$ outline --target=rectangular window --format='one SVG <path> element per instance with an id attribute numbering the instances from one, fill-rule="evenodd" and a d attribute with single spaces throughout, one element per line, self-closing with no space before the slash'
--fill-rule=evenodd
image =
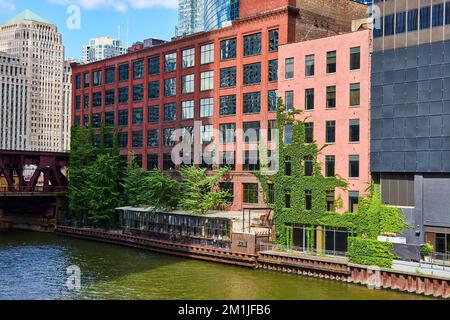
<path id="1" fill-rule="evenodd" d="M 400 34 L 406 32 L 406 12 L 400 12 L 396 14 L 396 34 Z"/>
<path id="2" fill-rule="evenodd" d="M 94 86 L 98 86 L 102 85 L 102 71 L 94 71 L 93 74 L 93 84 Z"/>
<path id="3" fill-rule="evenodd" d="M 148 133 L 148 147 L 153 148 L 157 148 L 159 145 L 159 132 L 156 128 L 155 130 L 149 130 Z"/>
<path id="4" fill-rule="evenodd" d="M 90 102 L 90 98 L 89 94 L 84 94 L 84 109 L 89 109 Z"/>
<path id="5" fill-rule="evenodd" d="M 224 96 L 220 97 L 220 115 L 223 116 L 235 115 L 236 113 L 236 95 L 227 95 L 229 96 Z"/>
<path id="6" fill-rule="evenodd" d="M 213 90 L 214 88 L 214 71 L 207 71 L 201 73 L 200 90 L 203 91 Z"/>
<path id="7" fill-rule="evenodd" d="M 261 54 L 261 47 L 262 49 L 261 42 L 261 33 L 259 33 L 250 35 L 244 37 L 244 56 L 252 56 Z"/>
<path id="8" fill-rule="evenodd" d="M 76 102 L 75 104 L 76 110 L 80 110 L 81 108 L 81 96 L 76 96 Z"/>
<path id="9" fill-rule="evenodd" d="M 84 115 L 83 119 L 83 123 L 85 127 L 88 127 L 89 125 L 89 115 Z"/>
<path id="10" fill-rule="evenodd" d="M 176 119 L 176 105 L 175 103 L 171 103 L 169 104 L 165 104 L 164 107 L 164 121 L 175 121 Z"/>
<path id="11" fill-rule="evenodd" d="M 287 209 L 291 208 L 292 203 L 291 203 L 292 201 L 291 192 L 290 190 L 286 190 L 285 193 L 285 208 L 287 208 Z"/>
<path id="12" fill-rule="evenodd" d="M 375 25 L 373 33 L 374 38 L 378 38 L 383 36 L 383 17 L 375 17 L 374 21 Z"/>
<path id="13" fill-rule="evenodd" d="M 115 113 L 113 112 L 106 112 L 105 115 L 105 126 L 112 127 L 114 127 L 115 123 Z"/>
<path id="14" fill-rule="evenodd" d="M 195 64 L 195 48 L 193 48 L 189 49 L 183 50 L 182 56 L 183 60 L 183 68 L 189 68 L 194 66 Z"/>
<path id="15" fill-rule="evenodd" d="M 203 118 L 213 117 L 214 107 L 214 100 L 215 99 L 211 98 L 200 99 L 200 117 Z"/>
<path id="16" fill-rule="evenodd" d="M 349 129 L 349 141 L 352 142 L 359 142 L 360 140 L 360 120 L 358 119 L 354 119 L 356 120 L 350 120 Z"/>
<path id="17" fill-rule="evenodd" d="M 420 29 L 426 29 L 430 28 L 431 11 L 431 7 L 427 6 L 426 7 L 422 7 L 420 10 Z"/>
<path id="18" fill-rule="evenodd" d="M 236 141 L 236 124 L 234 123 L 230 123 L 226 124 L 222 124 L 219 126 L 220 134 L 220 143 L 223 144 L 234 144 Z"/>
<path id="19" fill-rule="evenodd" d="M 252 150 L 254 151 L 245 151 L 244 154 L 244 163 L 243 167 L 244 171 L 259 171 L 260 167 L 259 154 L 257 150 Z"/>
<path id="20" fill-rule="evenodd" d="M 350 49 L 350 70 L 359 70 L 360 68 L 360 47 L 355 47 Z"/>
<path id="21" fill-rule="evenodd" d="M 294 109 L 294 91 L 286 91 L 285 94 L 285 109 L 286 111 L 290 111 Z"/>
<path id="22" fill-rule="evenodd" d="M 143 108 L 135 108 L 137 109 L 133 109 L 132 117 L 132 121 L 133 125 L 139 125 L 143 124 L 144 120 L 144 113 Z"/>
<path id="23" fill-rule="evenodd" d="M 115 82 L 115 67 L 111 67 L 106 69 L 106 84 L 110 84 Z"/>
<path id="24" fill-rule="evenodd" d="M 159 81 L 153 81 L 155 82 L 150 82 L 148 86 L 148 93 L 149 99 L 158 99 L 160 94 Z"/>
<path id="25" fill-rule="evenodd" d="M 350 155 L 349 158 L 349 178 L 359 178 L 360 171 L 359 170 L 359 163 L 360 159 L 359 155 Z"/>
<path id="26" fill-rule="evenodd" d="M 140 85 L 134 85 L 133 88 L 133 100 L 134 102 L 138 102 L 143 101 L 144 97 L 144 85 L 142 84 L 138 84 Z"/>
<path id="27" fill-rule="evenodd" d="M 314 108 L 314 102 L 315 100 L 314 89 L 312 88 L 308 89 L 305 89 L 305 110 L 313 110 Z"/>
<path id="28" fill-rule="evenodd" d="M 115 104 L 115 90 L 106 90 L 105 93 L 105 105 L 110 106 Z"/>
<path id="29" fill-rule="evenodd" d="M 136 131 L 132 133 L 132 147 L 135 148 L 142 148 L 143 146 L 143 132 L 141 131 Z"/>
<path id="30" fill-rule="evenodd" d="M 157 106 L 150 106 L 148 109 L 148 122 L 151 123 L 158 123 L 159 121 L 159 107 Z"/>
<path id="31" fill-rule="evenodd" d="M 314 142 L 314 123 L 310 122 L 306 122 L 308 123 L 305 123 L 305 143 L 310 144 Z"/>
<path id="32" fill-rule="evenodd" d="M 234 201 L 234 183 L 232 182 L 220 182 L 219 185 L 220 190 L 224 192 L 226 192 L 230 195 L 226 198 L 229 203 L 233 203 Z"/>
<path id="33" fill-rule="evenodd" d="M 195 82 L 195 75 L 193 74 L 191 75 L 187 75 L 182 77 L 182 93 L 185 94 L 192 93 L 194 92 Z"/>
<path id="34" fill-rule="evenodd" d="M 84 88 L 89 88 L 90 86 L 90 75 L 89 73 L 85 73 L 84 76 Z"/>
<path id="35" fill-rule="evenodd" d="M 326 193 L 327 211 L 330 212 L 334 212 L 335 210 L 335 192 L 333 191 L 327 191 Z"/>
<path id="36" fill-rule="evenodd" d="M 326 143 L 330 144 L 335 143 L 336 137 L 335 133 L 336 131 L 336 122 L 334 121 L 327 121 L 326 124 Z"/>
<path id="37" fill-rule="evenodd" d="M 305 59 L 305 73 L 306 77 L 314 76 L 315 74 L 315 55 L 307 55 Z"/>
<path id="38" fill-rule="evenodd" d="M 244 137 L 244 142 L 247 144 L 258 143 L 260 138 L 260 122 L 258 121 L 255 121 L 251 122 L 245 122 L 243 123 Z"/>
<path id="39" fill-rule="evenodd" d="M 445 23 L 446 25 L 450 24 L 450 2 L 446 2 L 445 7 Z"/>
<path id="40" fill-rule="evenodd" d="M 285 79 L 293 79 L 294 77 L 294 58 L 287 58 L 285 61 Z"/>
<path id="41" fill-rule="evenodd" d="M 312 157 L 310 156 L 308 156 L 304 158 L 304 171 L 305 169 L 304 175 L 308 177 L 308 176 L 312 176 L 314 172 L 314 161 Z"/>
<path id="42" fill-rule="evenodd" d="M 287 145 L 292 144 L 293 138 L 293 126 L 290 124 L 288 124 L 284 126 L 284 143 Z"/>
<path id="43" fill-rule="evenodd" d="M 284 171 L 285 171 L 285 175 L 288 176 L 292 176 L 292 161 L 291 157 L 286 157 L 284 162 L 285 166 Z"/>
<path id="44" fill-rule="evenodd" d="M 355 83 L 350 85 L 350 106 L 359 106 L 360 104 L 360 85 L 359 83 Z"/>
<path id="45" fill-rule="evenodd" d="M 96 92 L 94 93 L 93 94 L 93 101 L 92 103 L 94 108 L 101 107 L 102 105 L 102 93 L 100 92 Z"/>
<path id="46" fill-rule="evenodd" d="M 243 96 L 243 110 L 244 114 L 246 114 L 259 113 L 261 109 L 261 96 L 259 92 L 254 92 L 256 93 L 245 93 Z"/>
<path id="47" fill-rule="evenodd" d="M 160 72 L 160 58 L 158 57 L 152 57 L 148 59 L 148 71 L 149 75 L 158 75 Z"/>
<path id="48" fill-rule="evenodd" d="M 312 191 L 308 190 L 306 191 L 305 192 L 305 209 L 308 210 L 312 210 Z"/>
<path id="49" fill-rule="evenodd" d="M 277 111 L 278 103 L 278 94 L 277 90 L 269 90 L 268 93 L 268 108 L 269 112 L 273 112 Z"/>
<path id="50" fill-rule="evenodd" d="M 170 78 L 164 80 L 164 93 L 165 97 L 175 96 L 176 94 L 176 78 Z"/>
<path id="51" fill-rule="evenodd" d="M 253 63 L 255 64 L 250 64 L 244 65 L 244 85 L 259 84 L 261 81 L 261 63 Z"/>
<path id="52" fill-rule="evenodd" d="M 126 149 L 128 146 L 128 133 L 126 132 L 120 132 L 118 136 L 119 144 L 119 148 L 122 149 Z"/>
<path id="53" fill-rule="evenodd" d="M 213 63 L 214 61 L 214 43 L 210 43 L 212 44 L 208 44 L 201 46 L 201 65 Z"/>
<path id="54" fill-rule="evenodd" d="M 381 192 L 382 202 L 384 204 L 395 206 L 411 207 L 415 207 L 414 186 L 414 181 L 415 179 L 414 174 L 402 173 L 383 173 L 380 177 Z"/>
<path id="55" fill-rule="evenodd" d="M 332 109 L 336 108 L 336 86 L 328 86 L 326 90 L 326 108 L 328 109 Z"/>
<path id="56" fill-rule="evenodd" d="M 166 54 L 164 58 L 164 66 L 165 72 L 172 72 L 176 71 L 177 63 L 177 54 L 175 51 L 174 53 Z"/>
<path id="57" fill-rule="evenodd" d="M 194 101 L 183 101 L 182 104 L 182 120 L 187 120 L 194 119 Z"/>
<path id="58" fill-rule="evenodd" d="M 124 82 L 129 80 L 129 66 L 128 64 L 124 64 L 119 66 L 119 80 L 120 82 Z"/>
<path id="59" fill-rule="evenodd" d="M 166 171 L 171 171 L 175 170 L 175 166 L 176 167 L 172 160 L 172 155 L 170 154 L 164 154 L 163 157 L 163 170 Z"/>
<path id="60" fill-rule="evenodd" d="M 275 188 L 273 183 L 269 183 L 268 186 L 268 190 L 269 194 L 268 199 L 269 204 L 274 204 L 275 202 Z"/>
<path id="61" fill-rule="evenodd" d="M 328 177 L 334 177 L 335 175 L 335 156 L 333 155 L 329 155 L 325 157 L 325 176 Z"/>
<path id="62" fill-rule="evenodd" d="M 228 68 L 222 68 L 220 71 L 220 84 L 221 88 L 228 88 L 235 87 L 236 85 L 236 67 L 230 67 Z"/>
<path id="63" fill-rule="evenodd" d="M 414 31 L 418 30 L 418 9 L 413 9 L 408 11 L 408 32 Z"/>
<path id="64" fill-rule="evenodd" d="M 222 168 L 226 167 L 230 169 L 231 171 L 235 171 L 235 152 L 231 151 L 226 151 L 228 152 L 220 152 L 219 156 L 220 162 L 220 167 Z"/>
<path id="65" fill-rule="evenodd" d="M 278 60 L 270 60 L 269 63 L 268 78 L 269 82 L 279 81 L 278 80 Z"/>
<path id="66" fill-rule="evenodd" d="M 93 113 L 92 120 L 92 127 L 95 128 L 100 128 L 101 126 L 101 120 L 102 118 L 100 113 L 95 113 L 94 115 Z"/>
<path id="67" fill-rule="evenodd" d="M 221 60 L 226 60 L 235 59 L 236 57 L 236 51 L 237 41 L 234 37 L 234 39 L 225 40 L 221 41 Z"/>
<path id="68" fill-rule="evenodd" d="M 258 184 L 250 184 L 246 183 L 244 184 L 243 185 L 243 202 L 246 204 L 258 204 L 259 202 L 259 195 Z"/>
<path id="69" fill-rule="evenodd" d="M 444 3 L 439 3 L 441 4 L 437 4 L 433 5 L 432 18 L 433 16 L 432 25 L 433 27 L 442 26 L 444 23 Z"/>
<path id="70" fill-rule="evenodd" d="M 349 194 L 349 212 L 356 212 L 358 211 L 359 197 L 359 192 L 357 191 L 350 191 Z"/>
<path id="71" fill-rule="evenodd" d="M 158 155 L 156 154 L 149 154 L 147 157 L 147 170 L 151 171 L 160 169 L 159 168 L 159 162 Z"/>
<path id="72" fill-rule="evenodd" d="M 391 15 L 385 16 L 384 19 L 385 36 L 393 35 L 394 33 L 394 16 L 393 14 Z"/>
<path id="73" fill-rule="evenodd" d="M 80 116 L 75 116 L 75 126 L 78 127 L 79 127 L 81 123 L 81 119 Z"/>
<path id="74" fill-rule="evenodd" d="M 133 64 L 133 79 L 140 79 L 144 77 L 144 61 L 142 60 L 138 61 L 135 61 Z"/>
<path id="75" fill-rule="evenodd" d="M 119 110 L 118 112 L 118 116 L 119 126 L 128 126 L 128 110 Z"/>
<path id="76" fill-rule="evenodd" d="M 77 90 L 81 89 L 81 75 L 77 75 L 75 78 L 76 88 Z"/>
<path id="77" fill-rule="evenodd" d="M 337 56 L 336 51 L 330 51 L 332 52 L 327 52 L 327 72 L 328 74 L 332 73 L 336 73 L 336 66 Z"/>
<path id="78" fill-rule="evenodd" d="M 205 126 L 201 126 L 201 141 L 203 144 L 207 144 L 212 142 L 213 138 L 213 125 L 203 125 Z"/>
<path id="79" fill-rule="evenodd" d="M 280 30 L 277 29 L 269 31 L 269 52 L 274 52 L 278 51 L 279 45 L 279 31 Z"/>
<path id="80" fill-rule="evenodd" d="M 275 141 L 276 139 L 276 131 L 274 130 L 277 130 L 277 121 L 275 120 L 269 120 L 268 123 L 268 135 L 267 139 L 270 143 L 270 141 Z"/>
<path id="81" fill-rule="evenodd" d="M 163 132 L 164 144 L 165 147 L 173 147 L 175 144 L 175 129 L 173 128 L 165 128 Z"/>

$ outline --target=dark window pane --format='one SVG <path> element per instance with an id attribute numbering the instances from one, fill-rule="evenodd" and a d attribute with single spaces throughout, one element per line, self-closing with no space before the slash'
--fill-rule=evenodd
<path id="1" fill-rule="evenodd" d="M 261 51 L 261 33 L 256 33 L 258 34 L 249 35 L 244 37 L 244 56 L 260 55 Z"/>

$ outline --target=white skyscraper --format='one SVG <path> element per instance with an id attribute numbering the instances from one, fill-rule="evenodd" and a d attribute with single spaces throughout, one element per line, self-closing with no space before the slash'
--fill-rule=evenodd
<path id="1" fill-rule="evenodd" d="M 179 13 L 178 24 L 176 28 L 176 36 L 182 36 L 204 31 L 204 0 L 179 0 Z"/>
<path id="2" fill-rule="evenodd" d="M 31 101 L 27 109 L 30 124 L 27 128 L 27 142 L 26 149 L 34 151 L 48 151 L 57 152 L 64 151 L 63 137 L 68 136 L 67 127 L 62 124 L 70 122 L 70 115 L 63 107 L 64 92 L 67 88 L 67 83 L 70 79 L 64 76 L 64 48 L 62 44 L 62 37 L 56 26 L 29 10 L 25 10 L 15 17 L 0 26 L 0 50 L 19 58 L 24 66 L 29 82 L 31 94 Z"/>
<path id="3" fill-rule="evenodd" d="M 101 37 L 97 38 L 91 39 L 87 45 L 83 46 L 83 63 L 89 63 L 109 58 L 127 53 L 127 48 L 123 46 L 121 40 L 115 39 L 108 37 Z"/>

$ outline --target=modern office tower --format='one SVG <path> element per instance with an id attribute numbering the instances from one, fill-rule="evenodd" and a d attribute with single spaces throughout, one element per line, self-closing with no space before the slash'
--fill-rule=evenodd
<path id="1" fill-rule="evenodd" d="M 371 168 L 375 178 L 380 181 L 383 202 L 404 208 L 410 225 L 415 228 L 406 232 L 408 243 L 420 245 L 426 242 L 432 243 L 438 256 L 448 260 L 450 251 L 450 71 L 450 3 L 445 1 L 388 0 L 373 2 L 380 8 L 381 16 L 375 22 L 372 68 L 372 83 Z"/>
<path id="2" fill-rule="evenodd" d="M 178 24 L 176 28 L 176 37 L 184 36 L 195 33 L 204 31 L 204 23 L 203 19 L 204 9 L 204 0 L 179 0 L 179 13 Z"/>
<path id="3" fill-rule="evenodd" d="M 82 52 L 83 59 L 83 63 L 89 63 L 110 58 L 127 53 L 127 48 L 123 46 L 122 41 L 108 37 L 101 37 L 92 39 L 91 39 L 87 45 L 83 46 L 83 54 Z"/>
<path id="4" fill-rule="evenodd" d="M 68 117 L 68 114 L 63 114 L 63 100 L 64 48 L 62 44 L 62 38 L 56 26 L 29 10 L 25 10 L 15 17 L 0 26 L 0 50 L 15 56 L 24 64 L 29 81 L 31 93 L 31 102 L 28 106 L 30 124 L 27 128 L 28 134 L 27 149 L 34 151 L 53 151 L 57 152 L 63 150 L 62 140 L 63 132 L 63 117 Z"/>
<path id="5" fill-rule="evenodd" d="M 22 63 L 21 59 L 6 53 L 0 51 L 0 144 L 0 150 L 25 150 L 29 142 L 29 137 L 30 115 L 29 111 L 30 105 L 30 79 L 27 75 L 27 67 Z"/>
<path id="6" fill-rule="evenodd" d="M 64 62 L 64 69 L 62 85 L 63 86 L 62 93 L 62 97 L 63 99 L 62 104 L 61 117 L 62 121 L 61 126 L 62 126 L 61 135 L 61 139 L 62 151 L 70 151 L 71 123 L 71 117 L 72 85 L 71 80 L 72 76 L 71 63 L 76 62 L 68 60 Z"/>
<path id="7" fill-rule="evenodd" d="M 204 0 L 204 30 L 209 31 L 221 28 L 228 25 L 233 21 L 239 18 L 239 0 Z"/>

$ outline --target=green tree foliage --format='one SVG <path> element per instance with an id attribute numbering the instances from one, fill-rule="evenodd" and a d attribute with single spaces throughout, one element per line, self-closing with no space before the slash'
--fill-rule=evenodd
<path id="1" fill-rule="evenodd" d="M 191 166 L 181 169 L 182 180 L 181 185 L 182 196 L 180 202 L 180 207 L 199 215 L 204 215 L 210 210 L 217 207 L 226 207 L 229 203 L 230 196 L 229 192 L 219 190 L 219 182 L 229 171 L 229 169 L 224 168 L 210 174 L 207 174 L 207 170 Z"/>

